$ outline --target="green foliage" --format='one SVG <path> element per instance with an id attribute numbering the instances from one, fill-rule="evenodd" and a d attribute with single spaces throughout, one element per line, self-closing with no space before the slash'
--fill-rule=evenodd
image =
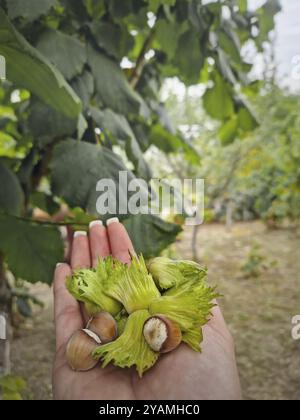
<path id="1" fill-rule="evenodd" d="M 259 245 L 255 244 L 256 245 L 253 245 L 247 257 L 246 261 L 241 268 L 244 273 L 247 277 L 258 277 L 261 273 L 263 264 L 265 259 L 263 255 L 261 253 L 261 249 Z"/>
<path id="2" fill-rule="evenodd" d="M 51 7 L 56 5 L 56 0 L 6 0 L 8 10 L 8 14 L 9 18 L 13 19 L 21 17 L 27 21 L 31 22 L 35 20 L 41 16 L 47 13 Z"/>
<path id="3" fill-rule="evenodd" d="M 134 178 L 133 174 L 127 170 L 120 157 L 107 148 L 99 145 L 91 144 L 84 142 L 77 142 L 70 139 L 60 143 L 55 147 L 53 158 L 51 165 L 52 175 L 52 189 L 55 194 L 64 198 L 71 207 L 79 206 L 88 210 L 89 213 L 97 216 L 96 203 L 99 194 L 96 189 L 96 185 L 99 179 L 109 179 L 118 186 L 118 190 L 114 191 L 112 186 L 110 194 L 118 196 L 116 202 L 117 206 L 111 210 L 114 214 L 118 213 L 117 209 L 120 205 L 127 208 L 126 191 L 122 185 L 119 185 L 119 171 L 127 172 L 129 182 Z M 70 180 L 65 183 L 64 180 Z M 148 191 L 144 192 L 148 195 Z"/>
<path id="4" fill-rule="evenodd" d="M 225 120 L 230 117 L 231 117 L 234 111 L 234 108 L 229 85 L 228 85 L 217 72 L 214 77 L 214 86 L 208 89 L 205 94 L 203 98 L 203 104 L 205 109 L 213 118 L 221 120 Z"/>
<path id="5" fill-rule="evenodd" d="M 26 384 L 24 380 L 20 377 L 16 376 L 8 375 L 7 376 L 1 377 L 0 380 L 0 387 L 2 396 L 2 400 L 22 400 L 22 392 L 26 388 Z"/>
<path id="6" fill-rule="evenodd" d="M 13 214 L 19 214 L 21 210 L 22 206 L 23 198 L 23 193 L 20 185 L 18 180 L 16 176 L 5 164 L 0 161 L 0 177 L 1 181 L 0 200 L 0 208 L 4 211 L 9 212 Z"/>
<path id="7" fill-rule="evenodd" d="M 87 61 L 87 55 L 84 46 L 75 36 L 71 36 L 59 31 L 51 29 L 48 29 L 42 33 L 36 46 L 38 50 L 54 64 L 60 71 L 64 77 L 68 80 L 81 73 L 84 65 Z"/>
<path id="8" fill-rule="evenodd" d="M 141 253 L 147 258 L 149 258 L 160 254 L 169 244 L 174 242 L 177 235 L 182 231 L 181 227 L 175 224 L 166 222 L 155 216 L 149 215 L 139 215 L 135 216 L 132 216 L 125 220 L 124 224 L 128 231 L 132 239 L 136 252 Z"/>
<path id="9" fill-rule="evenodd" d="M 118 180 L 118 171 L 127 171 L 130 179 L 141 177 L 148 181 L 153 174 L 143 154 L 152 146 L 158 148 L 168 155 L 183 155 L 189 163 L 199 164 L 199 156 L 194 147 L 171 123 L 164 104 L 160 102 L 160 89 L 166 77 L 178 76 L 186 85 L 205 83 L 206 91 L 204 102 L 208 114 L 222 122 L 221 135 L 224 145 L 252 130 L 257 123 L 248 103 L 237 91 L 237 86 L 242 87 L 248 96 L 255 96 L 258 87 L 246 78 L 251 66 L 243 60 L 240 51 L 246 41 L 253 39 L 259 49 L 271 30 L 277 8 L 268 3 L 257 11 L 248 13 L 246 1 L 226 1 L 232 19 L 222 19 L 223 1 L 205 4 L 197 1 L 124 0 L 1 0 L 0 5 L 0 54 L 6 58 L 8 81 L 0 85 L 0 158 L 0 184 L 5 185 L 0 194 L 0 249 L 5 254 L 9 267 L 16 275 L 31 281 L 43 280 L 49 282 L 55 261 L 62 258 L 62 243 L 57 229 L 46 224 L 31 223 L 27 221 L 35 205 L 52 215 L 60 204 L 65 203 L 81 212 L 80 217 L 76 213 L 72 221 L 89 220 L 96 215 L 96 182 L 102 177 Z M 136 249 L 150 256 L 156 255 L 173 242 L 181 228 L 152 216 L 141 215 L 128 217 L 125 223 L 133 237 Z M 123 207 L 125 203 L 122 186 L 118 186 L 116 193 Z M 22 251 L 17 254 L 15 242 Z M 21 218 L 13 218 L 17 213 Z"/>
<path id="10" fill-rule="evenodd" d="M 67 116 L 74 118 L 78 116 L 81 107 L 79 100 L 69 85 L 58 71 L 51 65 L 49 61 L 27 42 L 25 38 L 18 32 L 10 22 L 0 7 L 0 25 L 1 29 L 0 54 L 6 58 L 7 72 L 12 81 L 19 87 L 24 87 L 39 97 L 46 103 L 50 105 Z"/>
<path id="11" fill-rule="evenodd" d="M 0 240 L 0 248 L 5 254 L 10 268 L 14 275 L 32 282 L 44 281 L 50 284 L 52 280 L 53 271 L 57 262 L 63 260 L 63 247 L 59 232 L 56 227 L 48 226 L 44 226 L 32 223 L 1 213 L 0 214 L 0 229 L 1 233 Z"/>

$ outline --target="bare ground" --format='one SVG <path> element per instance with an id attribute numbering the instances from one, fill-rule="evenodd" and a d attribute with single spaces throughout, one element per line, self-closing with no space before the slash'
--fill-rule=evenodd
<path id="1" fill-rule="evenodd" d="M 208 225 L 200 227 L 198 238 L 198 246 L 201 262 L 209 267 L 210 282 L 217 285 L 224 297 L 219 300 L 225 316 L 235 339 L 237 356 L 244 396 L 247 399 L 300 399 L 300 366 L 299 361 L 300 341 L 293 341 L 291 334 L 291 320 L 294 315 L 300 314 L 300 234 L 294 230 L 278 230 L 268 231 L 260 222 L 237 224 L 230 230 L 221 225 Z M 22 376 L 27 380 L 26 397 L 34 399 L 51 399 L 51 367 L 54 349 L 54 335 L 52 317 L 52 292 L 47 286 L 38 285 L 33 287 L 38 296 L 44 300 L 46 306 L 43 311 L 38 311 L 32 322 L 19 332 L 13 343 L 13 373 Z M 260 276 L 246 278 L 241 268 L 254 244 L 260 245 L 260 255 L 264 258 Z M 185 258 L 191 258 L 190 244 L 192 235 L 191 228 L 187 228 L 177 244 L 177 253 Z"/>

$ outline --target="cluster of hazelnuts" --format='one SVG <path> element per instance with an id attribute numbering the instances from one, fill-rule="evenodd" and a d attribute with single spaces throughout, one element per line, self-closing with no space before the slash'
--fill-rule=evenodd
<path id="1" fill-rule="evenodd" d="M 107 312 L 100 312 L 89 320 L 85 329 L 77 330 L 71 337 L 67 345 L 66 352 L 66 358 L 71 368 L 76 371 L 87 371 L 97 366 L 98 360 L 93 357 L 94 350 L 101 345 L 114 341 L 118 336 L 118 330 L 117 323 L 113 316 Z M 181 331 L 178 325 L 169 319 L 162 315 L 155 315 L 147 319 L 143 328 L 143 334 L 144 338 L 152 350 L 156 352 L 165 353 L 172 351 L 181 343 L 182 338 Z"/>

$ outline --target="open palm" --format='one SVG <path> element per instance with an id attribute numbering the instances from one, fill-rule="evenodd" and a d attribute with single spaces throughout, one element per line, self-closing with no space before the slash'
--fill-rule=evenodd
<path id="1" fill-rule="evenodd" d="M 202 344 L 202 353 L 197 353 L 183 344 L 176 350 L 162 356 L 154 367 L 144 374 L 143 378 L 139 378 L 134 368 L 130 369 L 121 369 L 111 365 L 103 369 L 99 367 L 87 372 L 75 372 L 70 369 L 66 361 L 65 354 L 66 345 L 73 332 L 85 326 L 86 321 L 79 305 L 67 291 L 65 285 L 65 278 L 71 274 L 71 269 L 86 268 L 96 265 L 99 256 L 105 257 L 109 255 L 125 263 L 129 262 L 133 247 L 129 237 L 123 225 L 115 219 L 106 228 L 99 223 L 91 224 L 89 236 L 80 233 L 74 236 L 71 259 L 71 267 L 66 264 L 59 264 L 56 269 L 54 283 L 56 338 L 56 355 L 53 370 L 53 382 L 54 398 L 61 399 L 128 400 L 138 399 L 147 400 L 178 400 L 189 399 L 193 400 L 216 399 L 241 399 L 241 393 L 238 373 L 235 358 L 233 341 L 218 306 L 214 308 L 212 320 L 203 328 L 204 340 Z"/>

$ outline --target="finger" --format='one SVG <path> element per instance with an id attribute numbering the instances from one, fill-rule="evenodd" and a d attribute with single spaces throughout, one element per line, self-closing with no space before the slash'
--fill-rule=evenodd
<path id="1" fill-rule="evenodd" d="M 58 350 L 61 346 L 66 345 L 73 332 L 83 327 L 79 304 L 71 295 L 66 288 L 66 278 L 72 274 L 70 266 L 67 264 L 58 264 L 55 271 L 54 278 L 54 284 L 53 288 L 54 292 L 54 312 L 56 335 L 56 349 Z"/>
<path id="2" fill-rule="evenodd" d="M 91 251 L 92 267 L 96 267 L 98 262 L 99 257 L 108 257 L 111 253 L 106 229 L 101 221 L 94 221 L 90 223 L 89 230 L 90 245 Z"/>
<path id="3" fill-rule="evenodd" d="M 86 231 L 75 231 L 73 239 L 71 257 L 71 265 L 72 269 L 85 268 L 91 268 L 91 261 L 89 245 L 89 242 Z"/>
<path id="4" fill-rule="evenodd" d="M 112 218 L 107 221 L 107 229 L 110 246 L 111 252 L 113 257 L 124 263 L 129 263 L 131 260 L 131 255 L 134 254 L 134 250 L 133 245 L 125 228 L 119 221 L 118 218 Z"/>

